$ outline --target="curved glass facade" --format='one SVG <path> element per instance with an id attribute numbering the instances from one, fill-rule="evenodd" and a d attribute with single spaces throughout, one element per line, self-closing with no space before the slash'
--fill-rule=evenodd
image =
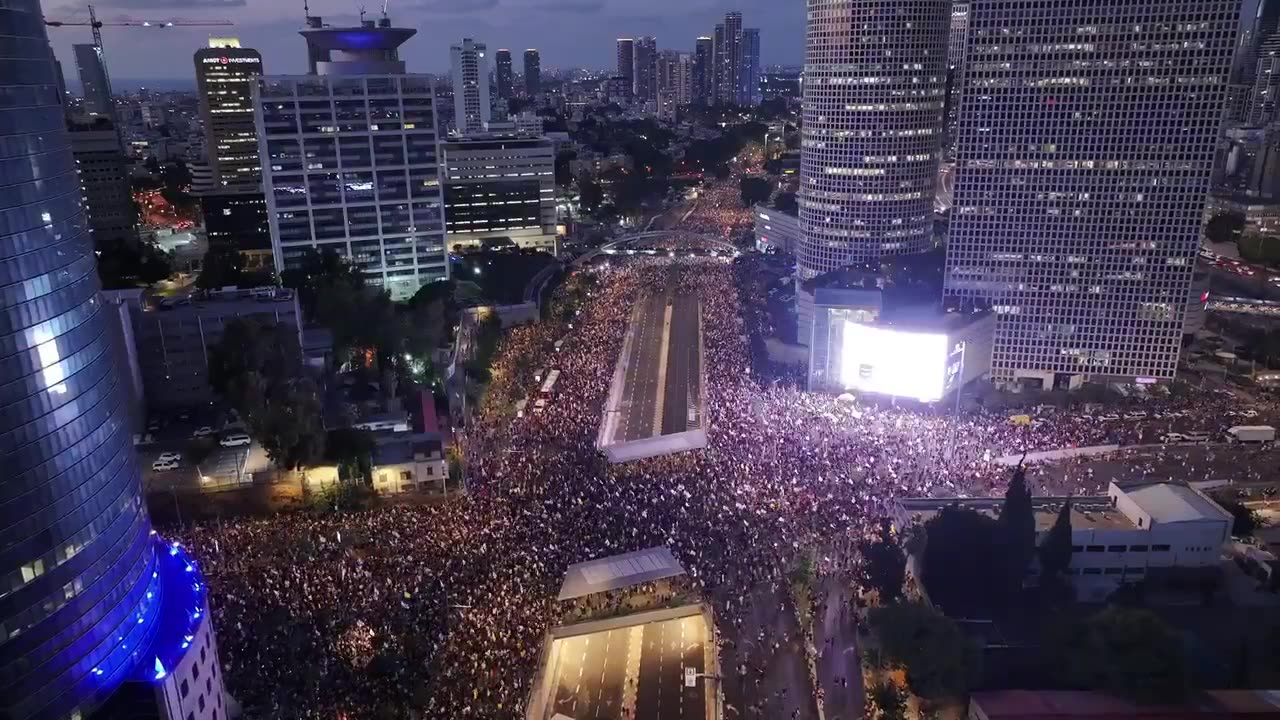
<path id="1" fill-rule="evenodd" d="M 797 271 L 802 280 L 854 263 L 874 262 L 884 256 L 925 251 L 932 245 L 933 209 L 942 139 L 951 0 L 807 0 L 808 9 L 799 202 L 803 236 L 797 250 Z"/>
<path id="2" fill-rule="evenodd" d="M 0 715 L 14 720 L 87 716 L 132 670 L 155 633 L 159 597 L 155 549 L 141 492 L 138 463 L 131 446 L 93 255 L 41 9 L 37 0 L 8 0 L 0 5 L 0 206 L 0 469 L 0 699 Z"/>

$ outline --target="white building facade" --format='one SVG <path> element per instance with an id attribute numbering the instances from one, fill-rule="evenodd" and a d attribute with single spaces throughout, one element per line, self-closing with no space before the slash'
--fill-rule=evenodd
<path id="1" fill-rule="evenodd" d="M 466 37 L 461 44 L 451 46 L 451 76 L 454 98 L 455 127 L 459 133 L 482 131 L 490 121 L 491 115 L 489 84 L 489 67 L 486 45 Z"/>
<path id="2" fill-rule="evenodd" d="M 508 239 L 517 246 L 556 252 L 555 156 L 553 144 L 548 138 L 511 132 L 475 134 L 442 143 L 443 157 L 442 172 L 446 213 L 447 246 L 467 248 L 482 246 L 487 241 Z"/>
<path id="3" fill-rule="evenodd" d="M 1099 1 L 1045 4 L 1034 0 L 970 2 L 968 37 L 956 147 L 955 195 L 948 241 L 946 293 L 953 302 L 989 303 L 998 315 L 992 370 L 994 380 L 1047 387 L 1064 387 L 1082 378 L 1124 382 L 1152 382 L 1174 378 L 1187 296 L 1201 236 L 1201 224 L 1239 21 L 1239 0 L 1154 0 L 1137 5 Z"/>
<path id="4" fill-rule="evenodd" d="M 884 256 L 924 251 L 932 245 L 933 214 L 942 139 L 951 2 L 947 0 L 902 0 L 890 4 L 874 0 L 808 0 L 808 12 L 799 203 L 804 239 L 797 252 L 797 274 L 804 280 L 855 262 L 875 261 Z"/>
<path id="5" fill-rule="evenodd" d="M 275 267 L 280 271 L 296 268 L 310 250 L 338 252 L 362 271 L 370 284 L 384 288 L 396 299 L 410 298 L 421 286 L 448 276 L 433 87 L 429 75 L 406 74 L 393 49 L 415 31 L 370 25 L 362 28 L 327 28 L 303 31 L 319 57 L 338 49 L 342 60 L 317 60 L 317 75 L 262 77 L 255 91 L 255 109 Z M 381 45 L 362 60 L 359 52 L 327 47 L 368 35 L 366 45 Z"/>

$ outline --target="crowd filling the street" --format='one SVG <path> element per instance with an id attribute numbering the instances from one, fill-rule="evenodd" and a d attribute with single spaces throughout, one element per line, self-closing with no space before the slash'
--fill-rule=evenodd
<path id="1" fill-rule="evenodd" d="M 1209 391 L 1150 400 L 1144 418 L 1103 419 L 1098 412 L 1046 412 L 1033 424 L 1012 424 L 1008 412 L 856 399 L 811 393 L 752 358 L 751 339 L 770 332 L 762 294 L 753 291 L 762 256 L 610 255 L 574 267 L 552 299 L 551 320 L 511 328 L 502 340 L 483 403 L 461 435 L 467 491 L 438 504 L 330 514 L 298 513 L 190 527 L 181 534 L 207 576 L 229 688 L 253 718 L 515 718 L 523 714 L 546 631 L 565 617 L 554 597 L 568 564 L 660 545 L 671 548 L 723 627 L 744 629 L 762 598 L 781 598 L 788 570 L 802 553 L 816 558 L 819 577 L 845 576 L 858 561 L 856 549 L 900 496 L 999 496 L 1011 471 L 994 460 L 1020 453 L 1108 444 L 1157 446 L 1170 425 L 1218 431 L 1242 400 Z M 708 448 L 611 466 L 595 446 L 597 429 L 632 305 L 641 292 L 673 280 L 681 292 L 696 292 L 702 303 Z M 728 241 L 752 219 L 737 193 L 738 173 L 707 186 L 675 234 Z M 1092 494 L 1104 490 L 1111 478 L 1071 463 L 1027 474 L 1036 494 Z M 545 366 L 561 371 L 545 411 L 516 417 L 514 403 L 535 390 L 534 372 Z M 785 718 L 804 713 L 806 690 L 796 687 L 767 706 L 748 703 L 743 716 Z M 765 672 L 755 662 L 727 664 L 726 691 Z M 792 640 L 769 626 L 749 635 L 765 648 Z M 1274 409 L 1258 403 L 1250 425 L 1275 421 Z"/>

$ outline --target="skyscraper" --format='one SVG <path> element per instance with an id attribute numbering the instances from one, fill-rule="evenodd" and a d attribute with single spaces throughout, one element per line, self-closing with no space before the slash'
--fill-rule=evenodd
<path id="1" fill-rule="evenodd" d="M 743 62 L 742 43 L 742 14 L 733 10 L 725 15 L 722 34 L 723 38 L 723 51 L 717 49 L 722 67 L 720 73 L 719 99 L 722 104 L 736 105 L 741 103 L 741 78 Z"/>
<path id="2" fill-rule="evenodd" d="M 83 93 L 85 114 L 92 116 L 106 115 L 114 121 L 110 86 L 104 61 L 99 47 L 92 44 L 75 44 L 73 49 Z"/>
<path id="3" fill-rule="evenodd" d="M 296 269 L 310 250 L 333 250 L 361 269 L 370 284 L 383 287 L 395 300 L 410 297 L 424 284 L 447 277 L 434 97 L 431 76 L 407 73 L 397 51 L 417 30 L 392 27 L 387 18 L 355 27 L 329 27 L 313 16 L 303 35 L 316 62 L 317 75 L 260 77 L 256 115 L 276 270 Z M 487 72 L 479 75 L 484 86 L 487 108 Z"/>
<path id="4" fill-rule="evenodd" d="M 1096 1 L 1046 4 L 1037 0 L 973 0 L 957 142 L 955 192 L 948 248 L 946 292 L 953 302 L 990 304 L 998 315 L 991 373 L 999 381 L 1035 381 L 1049 388 L 1081 377 L 1146 382 L 1174 377 L 1188 296 L 1200 241 L 1202 218 L 1237 31 L 1239 0 L 1150 0 L 1137 4 Z"/>
<path id="5" fill-rule="evenodd" d="M 525 49 L 523 59 L 524 83 L 526 96 L 532 98 L 538 95 L 541 91 L 540 55 L 538 49 Z"/>
<path id="6" fill-rule="evenodd" d="M 455 125 L 458 132 L 465 133 L 483 131 L 491 119 L 491 105 L 489 95 L 489 75 L 486 45 L 465 37 L 461 45 L 451 45 L 451 76 L 454 98 Z"/>
<path id="7" fill-rule="evenodd" d="M 740 81 L 740 94 L 738 104 L 743 105 L 758 105 L 760 101 L 760 40 L 759 29 L 748 28 L 743 30 L 742 41 L 742 59 Z"/>
<path id="8" fill-rule="evenodd" d="M 948 138 L 954 138 L 954 129 L 958 116 L 960 97 L 960 76 L 964 65 L 969 23 L 970 6 L 968 0 L 959 0 L 952 5 L 948 53 L 948 80 L 946 126 Z"/>
<path id="9" fill-rule="evenodd" d="M 508 100 L 514 97 L 513 90 L 513 78 L 512 57 L 509 49 L 498 49 L 495 54 L 495 73 L 497 96 L 502 100 Z"/>
<path id="10" fill-rule="evenodd" d="M 917 252 L 932 246 L 933 206 L 940 154 L 950 0 L 808 0 L 806 71 L 804 82 L 800 196 L 800 226 L 804 234 L 797 253 L 797 272 L 804 279 L 850 264 L 877 260 L 884 256 Z"/>
<path id="11" fill-rule="evenodd" d="M 696 38 L 692 72 L 692 103 L 699 105 L 710 105 L 713 101 L 714 67 L 714 42 L 712 38 L 704 36 Z"/>
<path id="12" fill-rule="evenodd" d="M 259 51 L 240 47 L 239 41 L 233 38 L 214 38 L 209 40 L 209 47 L 198 50 L 194 57 L 201 118 L 208 148 L 208 159 L 216 186 L 228 190 L 256 191 L 260 188 L 261 174 L 252 98 L 252 89 L 263 72 L 262 59 Z"/>
<path id="13" fill-rule="evenodd" d="M 635 42 L 632 38 L 619 38 L 616 42 L 616 48 L 617 76 L 625 79 L 629 94 L 634 92 L 635 74 L 634 58 Z"/>
<path id="14" fill-rule="evenodd" d="M 666 119 L 674 119 L 677 111 L 681 104 L 680 99 L 680 54 L 673 50 L 664 50 L 657 53 L 655 79 L 655 95 L 658 117 Z"/>
<path id="15" fill-rule="evenodd" d="M 638 102 L 646 102 L 656 100 L 657 52 L 656 38 L 649 36 L 638 38 L 634 45 L 634 57 L 633 61 L 634 75 L 633 93 Z"/>
<path id="16" fill-rule="evenodd" d="M 10 720 L 88 717 L 124 685 L 144 684 L 155 712 L 158 694 L 176 693 L 176 663 L 190 655 L 180 644 L 188 632 L 203 643 L 211 632 L 201 573 L 175 568 L 151 531 L 124 401 L 124 370 L 117 365 L 106 308 L 99 291 L 93 248 L 81 208 L 79 185 L 40 6 L 37 0 L 8 0 L 0 17 L 0 66 L 23 70 L 0 78 L 0 96 L 23 98 L 0 108 L 0 159 L 6 191 L 0 194 L 0 267 L 7 286 L 0 298 L 7 347 L 0 362 L 3 481 L 0 488 L 0 684 L 0 713 Z M 216 647 L 211 645 L 203 670 L 216 663 Z M 215 700 L 221 708 L 221 672 Z"/>
<path id="17" fill-rule="evenodd" d="M 726 29 L 724 23 L 714 26 L 712 48 L 712 61 L 713 65 L 710 77 L 710 98 L 711 104 L 722 104 L 722 87 L 725 81 L 725 55 L 727 50 Z"/>
<path id="18" fill-rule="evenodd" d="M 76 164 L 85 211 L 96 249 L 122 245 L 131 247 L 138 242 L 137 211 L 131 191 L 130 162 L 124 151 L 119 133 L 111 120 L 103 115 L 91 120 L 73 120 L 68 123 L 72 153 Z"/>

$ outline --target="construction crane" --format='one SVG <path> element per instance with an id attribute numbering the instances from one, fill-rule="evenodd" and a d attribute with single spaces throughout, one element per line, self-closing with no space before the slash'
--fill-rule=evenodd
<path id="1" fill-rule="evenodd" d="M 44 20 L 45 26 L 54 28 L 63 27 L 89 26 L 92 30 L 93 42 L 99 56 L 107 86 L 107 96 L 111 96 L 110 80 L 107 73 L 102 38 L 101 27 L 141 27 L 162 29 L 176 27 L 233 26 L 232 22 L 224 20 L 186 21 L 182 20 L 160 21 L 137 20 L 128 18 L 114 21 L 98 21 L 93 4 L 88 6 L 88 21 Z"/>

